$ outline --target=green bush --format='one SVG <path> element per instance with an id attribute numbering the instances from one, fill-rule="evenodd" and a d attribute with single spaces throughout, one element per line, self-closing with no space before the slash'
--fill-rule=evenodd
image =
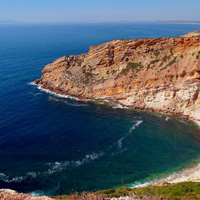
<path id="1" fill-rule="evenodd" d="M 93 77 L 93 74 L 91 72 L 87 72 L 86 75 L 87 78 L 92 77 Z"/>
<path id="2" fill-rule="evenodd" d="M 194 74 L 194 72 L 190 72 L 190 76 L 193 76 Z"/>
<path id="3" fill-rule="evenodd" d="M 72 75 L 71 71 L 67 70 L 66 73 L 70 75 Z"/>
<path id="4" fill-rule="evenodd" d="M 163 62 L 166 62 L 168 58 L 169 57 L 165 56 L 162 58 Z"/>
<path id="5" fill-rule="evenodd" d="M 154 54 L 157 58 L 160 53 L 159 52 L 155 52 Z"/>
<path id="6" fill-rule="evenodd" d="M 173 65 L 176 61 L 176 56 L 174 59 L 167 64 L 167 66 L 169 66 Z"/>
<path id="7" fill-rule="evenodd" d="M 141 67 L 141 64 L 139 63 L 128 63 L 125 69 L 123 69 L 120 73 L 120 74 L 127 75 L 131 69 L 132 70 L 133 70 L 137 68 L 137 67 Z"/>
<path id="8" fill-rule="evenodd" d="M 158 59 L 150 61 L 150 64 L 155 64 L 155 63 L 160 61 L 161 60 Z"/>
<path id="9" fill-rule="evenodd" d="M 174 48 L 170 48 L 170 52 L 172 56 L 173 54 Z"/>

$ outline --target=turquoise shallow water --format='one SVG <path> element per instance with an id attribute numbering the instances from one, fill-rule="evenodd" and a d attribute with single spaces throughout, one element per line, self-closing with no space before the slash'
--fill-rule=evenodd
<path id="1" fill-rule="evenodd" d="M 120 108 L 106 102 L 84 102 L 66 98 L 61 98 L 39 90 L 36 86 L 30 85 L 33 80 L 40 77 L 44 65 L 66 54 L 78 54 L 87 52 L 90 46 L 98 44 L 115 39 L 177 36 L 200 28 L 198 25 L 143 24 L 54 24 L 49 25 L 0 25 L 0 157 L 0 188 L 7 188 L 14 189 L 20 192 L 26 192 L 49 195 L 66 194 L 76 191 L 93 191 L 115 187 L 119 187 L 123 184 L 132 185 L 161 177 L 181 169 L 195 161 L 199 161 L 200 143 L 200 138 L 187 124 L 174 119 L 166 120 L 166 116 L 158 116 L 143 112 L 138 112 Z"/>

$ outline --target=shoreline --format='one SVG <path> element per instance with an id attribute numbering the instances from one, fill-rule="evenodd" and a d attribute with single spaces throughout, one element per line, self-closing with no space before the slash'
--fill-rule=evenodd
<path id="1" fill-rule="evenodd" d="M 200 121 L 198 121 L 194 119 L 190 118 L 190 116 L 181 114 L 182 113 L 173 112 L 175 113 L 160 111 L 162 110 L 157 110 L 152 108 L 148 109 L 149 108 L 139 108 L 131 106 L 124 105 L 118 102 L 109 100 L 107 99 L 102 98 L 102 99 L 88 99 L 75 96 L 73 96 L 61 93 L 62 92 L 58 93 L 58 91 L 51 91 L 50 89 L 46 88 L 41 84 L 38 84 L 34 81 L 29 84 L 35 86 L 40 90 L 45 92 L 56 96 L 61 98 L 65 98 L 74 99 L 74 100 L 87 102 L 88 101 L 106 101 L 118 105 L 122 108 L 127 108 L 139 111 L 147 111 L 153 114 L 157 113 L 159 115 L 163 115 L 176 117 L 176 118 L 184 120 L 187 123 L 191 122 L 195 124 L 197 129 L 200 130 Z"/>
<path id="2" fill-rule="evenodd" d="M 149 182 L 145 182 L 145 183 L 134 186 L 133 188 L 141 188 L 149 186 L 161 186 L 165 184 L 166 182 L 172 184 L 174 184 L 184 182 L 200 182 L 200 160 L 195 164 L 191 164 L 194 166 L 189 166 L 177 172 L 173 173 L 165 178 L 162 178 L 157 180 L 153 180 Z M 54 92 L 46 88 L 43 88 L 41 84 L 36 84 L 35 82 L 31 82 L 30 85 L 34 85 L 35 86 L 40 90 L 55 96 L 62 98 L 66 98 L 73 99 L 79 101 L 101 101 L 101 100 L 116 104 L 122 106 L 119 108 L 126 108 L 133 109 L 137 111 L 145 111 L 145 110 L 152 114 L 165 115 L 170 115 L 178 118 L 183 120 L 187 123 L 192 122 L 199 131 L 200 129 L 200 121 L 196 121 L 187 117 L 183 116 L 175 115 L 168 113 L 161 112 L 154 110 L 153 111 L 149 109 L 136 109 L 131 107 L 125 106 L 116 102 L 108 101 L 110 100 L 96 99 L 85 99 L 77 97 L 69 96 L 71 95 L 60 94 L 56 92 Z"/>

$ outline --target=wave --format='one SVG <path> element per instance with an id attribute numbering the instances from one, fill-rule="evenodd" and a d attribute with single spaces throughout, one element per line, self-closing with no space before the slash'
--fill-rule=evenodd
<path id="1" fill-rule="evenodd" d="M 86 107 L 89 105 L 85 103 L 83 104 L 84 103 L 80 103 L 80 100 L 77 104 L 77 101 L 75 101 L 71 103 L 67 100 L 65 99 L 59 98 L 58 100 L 58 98 L 53 96 L 49 96 L 48 99 L 51 101 L 62 102 L 69 106 L 76 107 Z"/>
<path id="2" fill-rule="evenodd" d="M 102 152 L 99 152 L 97 153 L 93 152 L 90 154 L 86 155 L 83 159 L 74 161 L 57 162 L 53 163 L 46 163 L 46 165 L 49 165 L 49 169 L 43 172 L 29 172 L 24 176 L 15 177 L 11 178 L 3 173 L 0 173 L 0 180 L 7 183 L 19 183 L 26 180 L 31 178 L 32 179 L 37 178 L 37 176 L 42 175 L 47 176 L 45 175 L 50 175 L 55 173 L 60 172 L 64 170 L 68 167 L 77 167 L 95 160 L 101 157 L 106 153 Z"/>
<path id="3" fill-rule="evenodd" d="M 143 124 L 143 120 L 137 120 L 139 121 L 134 121 L 135 123 L 130 129 L 128 134 L 127 134 L 123 137 L 118 140 L 117 143 L 117 144 L 120 149 L 122 148 L 122 142 L 135 128 L 136 130 L 136 126 L 137 128 L 142 122 Z"/>
<path id="4" fill-rule="evenodd" d="M 186 168 L 180 171 L 172 173 L 172 174 L 164 178 L 159 179 L 155 179 L 151 181 L 142 183 L 135 182 L 132 187 L 135 188 L 145 187 L 150 186 L 160 186 L 167 182 L 167 183 L 174 184 L 184 182 L 200 182 L 200 163 L 199 163 L 195 166 L 190 168 Z"/>
<path id="5" fill-rule="evenodd" d="M 22 176 L 10 178 L 10 177 L 5 175 L 4 173 L 0 173 L 0 180 L 5 182 L 8 183 L 18 183 L 26 179 L 26 177 Z"/>
<path id="6" fill-rule="evenodd" d="M 71 99 L 81 102 L 80 101 L 88 102 L 99 101 L 99 104 L 102 104 L 109 103 L 110 106 L 115 109 L 128 109 L 128 107 L 117 103 L 111 102 L 109 100 L 103 99 L 96 99 L 98 100 L 90 99 L 82 100 L 78 98 L 68 95 L 62 95 L 55 92 L 53 92 L 47 89 L 42 88 L 42 85 L 38 84 L 35 84 L 34 82 L 30 82 L 32 83 L 29 83 L 29 85 L 33 85 L 37 87 L 40 90 L 46 93 L 48 93 L 55 96 L 60 98 Z M 71 105 L 74 106 L 83 106 L 83 105 L 74 104 Z M 84 105 L 85 106 L 86 106 L 88 105 Z"/>
<path id="7" fill-rule="evenodd" d="M 136 122 L 130 129 L 129 132 L 130 133 L 138 126 L 142 123 L 143 123 L 143 120 L 139 120 L 137 121 Z"/>
<path id="8" fill-rule="evenodd" d="M 92 152 L 92 154 L 86 155 L 82 160 L 72 161 L 58 162 L 52 163 L 48 163 L 46 164 L 52 167 L 45 172 L 42 173 L 46 175 L 49 174 L 53 174 L 61 171 L 67 168 L 68 166 L 77 167 L 89 162 L 97 159 L 101 157 L 105 154 L 104 152 L 100 152 L 98 153 Z"/>
<path id="9" fill-rule="evenodd" d="M 48 93 L 57 97 L 71 99 L 79 101 L 81 100 L 79 99 L 78 98 L 67 95 L 62 95 L 55 92 L 53 92 L 47 89 L 42 88 L 42 85 L 38 84 L 33 83 L 35 82 L 30 82 L 32 83 L 29 83 L 29 85 L 34 85 L 35 86 L 40 90 L 46 93 Z"/>
<path id="10" fill-rule="evenodd" d="M 122 142 L 124 139 L 124 137 L 123 137 L 117 141 L 118 147 L 121 148 L 122 148 Z"/>

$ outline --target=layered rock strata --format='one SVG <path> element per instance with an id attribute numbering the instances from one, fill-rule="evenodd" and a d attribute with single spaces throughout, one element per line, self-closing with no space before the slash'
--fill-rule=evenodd
<path id="1" fill-rule="evenodd" d="M 42 72 L 42 77 L 34 82 L 37 84 L 41 84 L 43 88 L 50 90 L 57 93 L 77 97 L 81 99 L 103 99 L 112 101 L 130 107 L 138 109 L 145 109 L 172 114 L 179 114 L 188 117 L 200 123 L 200 32 L 196 31 L 180 37 L 172 38 L 140 39 L 116 40 L 90 48 L 89 52 L 81 55 L 74 55 L 61 57 L 52 63 L 45 66 Z"/>

